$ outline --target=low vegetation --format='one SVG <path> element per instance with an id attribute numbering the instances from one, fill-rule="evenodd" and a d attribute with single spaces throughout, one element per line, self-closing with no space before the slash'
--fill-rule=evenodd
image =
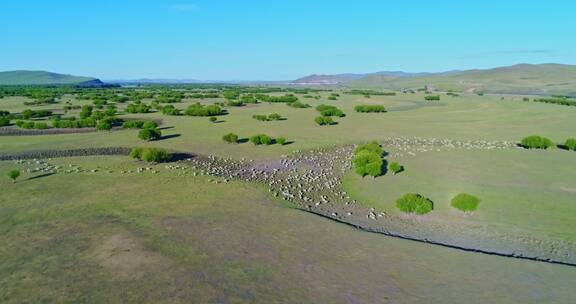
<path id="1" fill-rule="evenodd" d="M 167 152 L 167 150 L 160 148 L 142 148 L 138 147 L 133 149 L 130 153 L 130 157 L 140 160 L 148 162 L 161 163 L 170 161 L 172 157 L 170 153 Z"/>
<path id="2" fill-rule="evenodd" d="M 429 199 L 419 194 L 415 193 L 408 193 L 396 200 L 396 207 L 401 211 L 405 213 L 412 213 L 420 215 L 428 213 L 432 211 L 434 206 L 433 202 Z"/>
<path id="3" fill-rule="evenodd" d="M 554 146 L 553 142 L 550 139 L 536 135 L 531 135 L 533 136 L 529 136 L 522 139 L 520 145 L 525 148 L 530 149 L 547 149 Z"/>
<path id="4" fill-rule="evenodd" d="M 464 212 L 471 212 L 477 210 L 478 206 L 480 202 L 480 199 L 472 195 L 464 193 L 461 193 L 457 195 L 451 200 L 451 206 Z"/>
<path id="5" fill-rule="evenodd" d="M 403 171 L 404 171 L 404 167 L 402 165 L 397 162 L 390 162 L 388 165 L 388 170 L 394 174 L 395 175 Z"/>
<path id="6" fill-rule="evenodd" d="M 314 121 L 319 125 L 322 126 L 326 126 L 336 124 L 330 116 L 317 116 Z"/>
<path id="7" fill-rule="evenodd" d="M 238 143 L 239 138 L 238 135 L 237 135 L 233 133 L 229 133 L 225 135 L 222 138 L 225 142 L 230 143 Z"/>
<path id="8" fill-rule="evenodd" d="M 335 116 L 336 117 L 343 117 L 345 116 L 344 112 L 335 106 L 322 104 L 316 107 L 316 110 L 319 111 L 322 116 L 329 117 Z"/>
<path id="9" fill-rule="evenodd" d="M 565 141 L 564 146 L 569 150 L 576 151 L 576 138 L 570 138 Z"/>
<path id="10" fill-rule="evenodd" d="M 386 112 L 386 110 L 384 106 L 380 105 L 358 105 L 354 107 L 354 109 L 355 111 L 361 113 L 379 113 Z"/>

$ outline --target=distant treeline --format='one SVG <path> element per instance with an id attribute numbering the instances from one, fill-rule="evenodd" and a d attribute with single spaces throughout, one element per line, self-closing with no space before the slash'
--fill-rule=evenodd
<path id="1" fill-rule="evenodd" d="M 352 90 L 344 92 L 345 94 L 354 95 L 363 95 L 368 96 L 372 95 L 377 96 L 395 96 L 396 94 L 396 92 L 384 92 L 372 90 L 366 90 L 352 89 Z"/>
<path id="2" fill-rule="evenodd" d="M 552 96 L 554 97 L 546 98 L 536 98 L 532 100 L 535 102 L 539 102 L 553 104 L 571 106 L 576 106 L 576 99 L 571 98 L 566 96 Z"/>

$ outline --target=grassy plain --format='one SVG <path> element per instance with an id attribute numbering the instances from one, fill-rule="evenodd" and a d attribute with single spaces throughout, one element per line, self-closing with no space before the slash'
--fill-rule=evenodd
<path id="1" fill-rule="evenodd" d="M 165 120 L 163 134 L 170 137 L 150 144 L 176 150 L 230 157 L 260 159 L 273 158 L 296 151 L 337 144 L 355 143 L 395 136 L 417 136 L 427 138 L 445 138 L 465 140 L 481 139 L 490 140 L 519 140 L 526 135 L 537 134 L 549 137 L 555 141 L 562 142 L 569 137 L 573 137 L 576 129 L 576 108 L 521 101 L 521 97 L 507 97 L 503 100 L 495 96 L 475 96 L 453 97 L 444 96 L 440 102 L 424 102 L 422 94 L 403 94 L 392 96 L 367 98 L 354 95 L 342 95 L 338 101 L 326 101 L 327 94 L 323 92 L 321 101 L 299 97 L 301 100 L 315 106 L 321 104 L 333 104 L 345 111 L 346 117 L 336 119 L 337 125 L 326 127 L 317 126 L 313 120 L 319 113 L 313 109 L 295 109 L 282 104 L 271 104 L 265 103 L 240 107 L 228 107 L 229 114 L 219 117 L 221 123 L 210 123 L 206 117 L 168 116 L 159 113 L 147 114 L 133 114 L 126 116 Z M 1 152 L 8 152 L 60 148 L 144 145 L 136 136 L 137 131 L 110 132 L 20 137 L 2 137 Z M 274 136 L 284 136 L 295 143 L 284 146 L 255 147 L 251 144 L 231 145 L 225 143 L 220 137 L 230 132 L 236 133 L 241 137 L 264 133 Z M 352 108 L 358 104 L 380 104 L 387 107 L 389 113 L 355 113 Z M 288 120 L 265 122 L 252 119 L 252 114 L 279 113 Z M 0 109 L 18 110 L 18 102 L 11 98 L 0 99 Z M 189 100 L 176 106 L 183 109 L 194 100 Z M 212 103 L 218 100 L 204 100 L 203 103 Z M 20 105 L 21 110 L 29 107 Z"/>
<path id="2" fill-rule="evenodd" d="M 194 176 L 178 170 L 168 170 L 162 165 L 151 166 L 160 173 L 121 174 L 120 170 L 133 171 L 141 164 L 123 157 L 87 157 L 51 160 L 52 165 L 77 165 L 89 172 L 50 175 L 42 178 L 26 173 L 14 184 L 6 178 L 0 180 L 0 228 L 3 238 L 0 254 L 0 303 L 98 302 L 173 303 L 522 303 L 571 303 L 576 272 L 569 267 L 464 252 L 370 234 L 287 207 L 267 194 L 260 186 L 238 182 L 213 184 L 208 176 Z M 5 161 L 0 163 L 0 172 L 27 166 Z"/>

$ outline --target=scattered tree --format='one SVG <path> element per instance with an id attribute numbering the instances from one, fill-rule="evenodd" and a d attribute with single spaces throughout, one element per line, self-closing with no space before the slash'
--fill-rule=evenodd
<path id="1" fill-rule="evenodd" d="M 146 128 L 139 131 L 138 136 L 140 139 L 149 141 L 161 139 L 161 132 L 159 129 L 155 128 Z"/>
<path id="2" fill-rule="evenodd" d="M 457 195 L 451 200 L 451 206 L 465 212 L 471 212 L 476 210 L 479 204 L 480 200 L 480 199 L 472 195 L 464 193 L 461 193 Z"/>
<path id="3" fill-rule="evenodd" d="M 230 133 L 225 135 L 221 138 L 225 141 L 229 143 L 237 143 L 239 138 L 237 137 L 239 136 L 233 133 Z"/>
<path id="4" fill-rule="evenodd" d="M 396 205 L 399 210 L 406 213 L 414 213 L 420 215 L 425 214 L 433 210 L 433 202 L 429 199 L 419 194 L 413 193 L 409 193 L 396 200 Z"/>
<path id="5" fill-rule="evenodd" d="M 20 172 L 19 170 L 12 170 L 8 172 L 8 177 L 13 180 L 13 183 L 15 183 L 17 178 L 19 177 L 21 173 Z"/>

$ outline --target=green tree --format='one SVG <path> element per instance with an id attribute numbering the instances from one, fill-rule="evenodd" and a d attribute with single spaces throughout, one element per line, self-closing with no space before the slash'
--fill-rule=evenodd
<path id="1" fill-rule="evenodd" d="M 21 173 L 20 172 L 19 170 L 12 170 L 8 172 L 8 177 L 13 180 L 13 183 L 15 183 L 17 178 L 19 177 Z"/>
<path id="2" fill-rule="evenodd" d="M 429 199 L 419 194 L 413 193 L 408 193 L 401 197 L 402 198 L 397 199 L 396 204 L 397 208 L 403 212 L 408 213 L 414 213 L 420 215 L 425 214 L 433 210 L 433 202 Z"/>
<path id="3" fill-rule="evenodd" d="M 215 116 L 211 116 L 210 118 L 209 116 L 209 121 L 213 123 L 214 123 L 218 120 L 217 119 Z"/>
<path id="4" fill-rule="evenodd" d="M 238 141 L 238 135 L 237 135 L 233 133 L 229 133 L 225 135 L 221 138 L 226 142 L 231 143 L 237 143 Z"/>
<path id="5" fill-rule="evenodd" d="M 147 128 L 139 131 L 138 136 L 140 139 L 149 141 L 153 140 L 157 140 L 161 138 L 161 132 L 159 129 L 155 128 Z"/>

